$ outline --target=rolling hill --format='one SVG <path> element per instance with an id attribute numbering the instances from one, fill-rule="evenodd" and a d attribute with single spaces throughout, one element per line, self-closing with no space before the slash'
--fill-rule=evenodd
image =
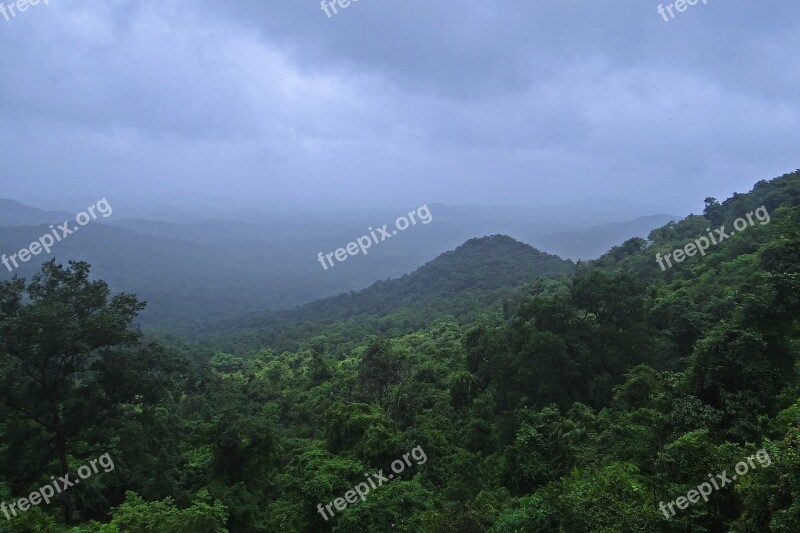
<path id="1" fill-rule="evenodd" d="M 335 329 L 339 334 L 355 340 L 369 334 L 395 335 L 424 327 L 440 317 L 453 316 L 460 320 L 473 319 L 482 313 L 495 313 L 502 308 L 504 300 L 513 299 L 522 294 L 529 283 L 539 277 L 557 278 L 569 275 L 574 269 L 574 264 L 503 235 L 496 235 L 469 240 L 454 250 L 443 254 L 411 273 L 396 279 L 380 281 L 361 291 L 341 294 L 313 302 L 292 310 L 255 315 L 215 326 L 210 337 L 213 343 L 228 350 L 237 351 L 259 347 L 270 347 L 280 350 L 294 348 L 300 340 Z"/>

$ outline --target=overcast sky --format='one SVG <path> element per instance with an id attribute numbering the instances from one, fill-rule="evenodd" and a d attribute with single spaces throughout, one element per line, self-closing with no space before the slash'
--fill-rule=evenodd
<path id="1" fill-rule="evenodd" d="M 49 0 L 0 23 L 0 196 L 55 209 L 107 197 L 120 204 L 230 205 L 358 208 L 432 203 L 535 206 L 595 197 L 614 197 L 681 215 L 700 208 L 704 197 L 748 191 L 754 182 L 800 168 L 800 27 L 800 2 L 792 1 L 703 0 L 665 23 L 654 0 L 579 1 L 359 0 L 329 19 L 317 0 L 154 1 L 118 0 Z"/>

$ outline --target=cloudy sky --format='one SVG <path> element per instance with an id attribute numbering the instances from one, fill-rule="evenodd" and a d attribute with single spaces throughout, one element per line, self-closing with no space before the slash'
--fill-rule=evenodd
<path id="1" fill-rule="evenodd" d="M 331 207 L 355 208 L 430 203 L 537 206 L 588 198 L 617 198 L 681 215 L 699 208 L 705 195 L 723 197 L 799 167 L 800 113 L 800 4 L 795 0 L 761 2 L 717 0 L 696 4 L 666 23 L 658 13 L 656 0 L 557 0 L 359 0 L 329 19 L 316 0 L 157 1 L 141 0 L 49 0 L 0 23 L 0 196 L 51 208 L 75 206 L 104 197 L 129 204 Z"/>

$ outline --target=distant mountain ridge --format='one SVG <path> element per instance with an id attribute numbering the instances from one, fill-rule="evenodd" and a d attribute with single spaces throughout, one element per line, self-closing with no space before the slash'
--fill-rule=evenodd
<path id="1" fill-rule="evenodd" d="M 576 230 L 557 232 L 538 237 L 533 240 L 534 244 L 538 247 L 565 258 L 576 260 L 580 259 L 584 260 L 595 259 L 605 253 L 613 246 L 634 237 L 647 237 L 652 230 L 682 218 L 672 215 L 662 214 L 636 218 L 625 222 L 606 223 Z"/>
<path id="2" fill-rule="evenodd" d="M 0 226 L 30 226 L 44 224 L 50 224 L 61 223 L 68 219 L 73 218 L 74 215 L 66 212 L 41 210 L 10 199 L 0 199 Z"/>
<path id="3" fill-rule="evenodd" d="M 401 277 L 448 250 L 452 250 L 478 235 L 507 235 L 543 251 L 576 258 L 587 258 L 586 249 L 605 250 L 632 235 L 645 235 L 655 227 L 641 229 L 643 224 L 626 222 L 582 230 L 578 224 L 587 218 L 587 212 L 574 219 L 575 206 L 560 214 L 556 208 L 540 209 L 430 205 L 433 221 L 425 226 L 417 225 L 361 255 L 324 272 L 317 260 L 317 253 L 334 251 L 366 233 L 368 227 L 392 222 L 401 212 L 374 210 L 363 213 L 341 213 L 338 218 L 330 214 L 298 213 L 292 217 L 266 212 L 267 221 L 249 222 L 234 220 L 199 219 L 193 222 L 173 222 L 118 217 L 126 211 L 118 208 L 111 217 L 93 222 L 53 248 L 52 254 L 40 254 L 11 273 L 0 267 L 0 280 L 16 274 L 29 278 L 44 261 L 54 257 L 63 263 L 70 259 L 85 260 L 92 265 L 94 274 L 108 280 L 114 290 L 134 292 L 149 304 L 139 318 L 142 326 L 192 335 L 202 332 L 207 325 L 246 314 L 285 309 L 347 291 L 363 289 L 378 280 Z M 49 231 L 48 225 L 74 219 L 75 213 L 41 210 L 10 200 L 0 202 L 0 253 L 12 255 Z M 551 240 L 544 232 L 563 231 Z"/>

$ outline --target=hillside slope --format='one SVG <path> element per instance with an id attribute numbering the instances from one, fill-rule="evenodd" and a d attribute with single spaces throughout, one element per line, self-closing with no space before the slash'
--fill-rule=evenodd
<path id="1" fill-rule="evenodd" d="M 264 512 L 271 530 L 324 531 L 328 524 L 312 512 L 318 501 L 329 501 L 362 477 L 360 466 L 346 471 L 347 460 L 382 465 L 415 446 L 425 453 L 425 464 L 384 492 L 367 511 L 336 516 L 335 530 L 389 531 L 401 516 L 407 531 L 649 531 L 800 531 L 800 474 L 797 451 L 800 434 L 800 320 L 800 172 L 757 184 L 753 191 L 719 203 L 710 198 L 704 214 L 655 230 L 651 242 L 635 238 L 611 250 L 601 261 L 579 265 L 575 276 L 553 283 L 563 290 L 534 290 L 509 321 L 475 320 L 469 328 L 446 319 L 422 330 L 385 339 L 366 338 L 350 346 L 339 342 L 339 333 L 325 334 L 294 352 L 260 351 L 245 359 L 221 355 L 212 362 L 214 383 L 241 384 L 241 397 L 275 403 L 276 425 L 290 437 L 276 494 Z M 708 228 L 725 225 L 762 207 L 770 213 L 746 229 L 665 272 L 658 267 L 654 255 L 684 246 Z M 305 478 L 325 478 L 327 493 L 309 495 Z M 344 316 L 352 306 L 332 301 L 328 314 Z M 736 471 L 715 490 L 705 480 Z M 706 502 L 695 496 L 704 485 L 712 495 Z M 372 317 L 361 316 L 347 325 L 356 329 Z"/>
<path id="2" fill-rule="evenodd" d="M 411 273 L 396 279 L 380 281 L 361 291 L 342 294 L 310 303 L 296 309 L 254 316 L 215 327 L 213 339 L 216 344 L 230 350 L 251 349 L 261 347 L 288 349 L 296 346 L 301 339 L 333 330 L 350 339 L 357 340 L 368 334 L 397 334 L 425 327 L 438 317 L 450 315 L 460 319 L 473 318 L 487 310 L 495 311 L 502 308 L 502 300 L 514 297 L 522 291 L 525 285 L 540 276 L 555 278 L 567 275 L 575 269 L 573 262 L 542 252 L 502 234 L 469 240 L 453 251 L 445 253 Z"/>

